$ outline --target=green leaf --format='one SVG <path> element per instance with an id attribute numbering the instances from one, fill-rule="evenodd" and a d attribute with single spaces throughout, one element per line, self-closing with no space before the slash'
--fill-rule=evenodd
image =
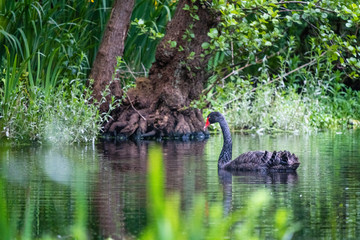
<path id="1" fill-rule="evenodd" d="M 272 43 L 269 41 L 265 41 L 264 45 L 267 46 L 272 46 Z"/>
<path id="2" fill-rule="evenodd" d="M 218 37 L 218 30 L 215 28 L 211 28 L 209 34 L 208 32 L 208 36 L 211 38 L 215 38 Z"/>
<path id="3" fill-rule="evenodd" d="M 205 43 L 201 43 L 203 44 L 201 45 L 203 49 L 208 49 L 210 45 L 208 42 L 203 42 Z"/>
<path id="4" fill-rule="evenodd" d="M 188 11 L 190 10 L 190 6 L 187 4 L 186 3 L 183 9 L 183 10 Z"/>
<path id="5" fill-rule="evenodd" d="M 177 42 L 175 41 L 169 40 L 168 43 L 169 43 L 171 48 L 175 48 L 177 46 Z"/>

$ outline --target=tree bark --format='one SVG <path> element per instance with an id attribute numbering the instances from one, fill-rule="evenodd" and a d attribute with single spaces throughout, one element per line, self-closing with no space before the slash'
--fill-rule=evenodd
<path id="1" fill-rule="evenodd" d="M 124 49 L 125 41 L 127 34 L 134 4 L 134 0 L 115 0 L 113 8 L 100 46 L 90 74 L 90 79 L 94 79 L 93 88 L 93 96 L 99 103 L 102 99 L 102 94 L 108 85 L 111 93 L 106 96 L 106 102 L 100 105 L 100 111 L 104 112 L 109 110 L 109 104 L 111 99 L 111 95 L 116 98 L 120 98 L 122 94 L 120 82 L 113 80 L 113 76 L 117 62 L 116 57 L 122 56 Z"/>
<path id="2" fill-rule="evenodd" d="M 122 106 L 114 111 L 112 120 L 105 126 L 105 131 L 116 136 L 123 136 L 127 137 L 133 135 L 144 138 L 149 137 L 188 137 L 200 135 L 204 135 L 203 127 L 204 121 L 200 110 L 189 108 L 191 101 L 198 98 L 206 81 L 205 72 L 208 60 L 208 57 L 201 56 L 204 52 L 201 46 L 203 42 L 209 41 L 208 33 L 211 27 L 215 27 L 217 23 L 215 19 L 208 9 L 198 1 L 194 3 L 189 0 L 180 0 L 176 11 L 172 21 L 168 24 L 165 36 L 159 44 L 156 53 L 156 60 L 149 72 L 149 78 L 138 78 L 136 82 L 136 88 L 128 90 L 127 97 L 123 102 Z M 186 4 L 193 10 L 183 10 Z M 201 20 L 195 20 L 194 15 L 198 15 Z M 171 42 L 176 42 L 176 47 L 171 46 Z"/>

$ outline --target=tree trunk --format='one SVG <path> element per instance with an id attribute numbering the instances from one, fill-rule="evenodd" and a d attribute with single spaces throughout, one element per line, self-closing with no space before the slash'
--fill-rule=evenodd
<path id="1" fill-rule="evenodd" d="M 93 96 L 99 103 L 103 97 L 102 94 L 108 85 L 111 93 L 106 96 L 106 102 L 100 105 L 100 111 L 103 112 L 108 111 L 109 107 L 109 103 L 111 99 L 110 95 L 120 98 L 122 94 L 120 83 L 112 79 L 117 62 L 116 57 L 118 56 L 122 56 L 129 25 L 134 4 L 134 0 L 115 0 L 113 8 L 100 46 L 91 71 L 90 78 L 94 80 L 93 87 Z"/>
<path id="2" fill-rule="evenodd" d="M 132 135 L 145 138 L 154 136 L 159 137 L 165 136 L 170 138 L 179 137 L 204 136 L 203 128 L 204 122 L 200 109 L 192 109 L 188 107 L 191 101 L 198 98 L 206 81 L 205 74 L 208 57 L 200 57 L 204 52 L 201 46 L 203 42 L 209 41 L 208 33 L 210 28 L 214 27 L 216 23 L 215 19 L 208 9 L 198 1 L 194 4 L 189 0 L 180 0 L 176 11 L 172 21 L 168 24 L 165 37 L 158 45 L 156 53 L 156 61 L 152 66 L 149 73 L 149 79 L 145 78 L 138 78 L 136 82 L 136 88 L 128 90 L 127 97 L 123 102 L 122 106 L 113 112 L 113 118 L 105 127 L 104 131 L 117 136 L 123 136 L 128 137 Z M 190 6 L 191 11 L 183 9 L 186 5 Z M 194 15 L 198 15 L 201 20 L 195 20 Z M 176 47 L 173 46 L 176 41 Z"/>

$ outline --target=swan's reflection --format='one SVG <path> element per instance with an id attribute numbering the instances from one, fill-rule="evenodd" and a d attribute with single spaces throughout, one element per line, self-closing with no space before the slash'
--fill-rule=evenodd
<path id="1" fill-rule="evenodd" d="M 296 172 L 270 172 L 248 171 L 230 171 L 219 169 L 218 172 L 219 181 L 223 187 L 223 198 L 224 214 L 227 215 L 232 211 L 233 199 L 232 201 L 233 193 L 233 189 L 232 191 L 233 184 L 266 184 L 271 186 L 269 187 L 274 187 L 271 185 L 283 184 L 287 184 L 292 185 L 297 183 L 298 177 Z"/>
<path id="2" fill-rule="evenodd" d="M 242 183 L 255 184 L 263 183 L 264 184 L 294 184 L 298 182 L 298 177 L 296 172 L 271 172 L 249 171 L 230 171 L 219 169 L 218 172 L 219 177 L 219 181 L 223 184 L 228 184 L 232 182 L 232 177 L 235 176 L 238 181 Z"/>

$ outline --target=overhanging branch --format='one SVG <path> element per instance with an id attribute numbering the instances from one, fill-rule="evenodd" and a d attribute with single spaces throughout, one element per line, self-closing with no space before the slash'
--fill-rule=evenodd
<path id="1" fill-rule="evenodd" d="M 262 85 L 266 85 L 277 81 L 288 76 L 289 75 L 300 70 L 301 69 L 314 64 L 317 62 L 317 59 L 315 59 L 311 61 L 298 67 L 297 68 L 286 73 Z M 225 105 L 227 105 L 231 103 L 240 99 L 242 97 L 238 97 L 225 103 Z M 327 52 L 325 51 L 318 57 L 320 57 L 324 56 Z M 251 92 L 254 92 L 257 88 L 258 87 L 253 87 L 255 88 L 251 89 Z"/>

